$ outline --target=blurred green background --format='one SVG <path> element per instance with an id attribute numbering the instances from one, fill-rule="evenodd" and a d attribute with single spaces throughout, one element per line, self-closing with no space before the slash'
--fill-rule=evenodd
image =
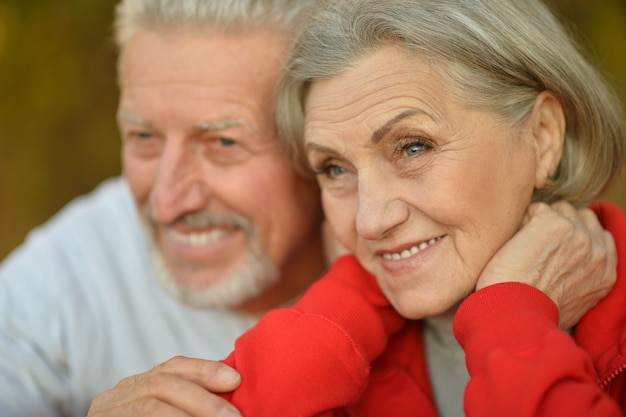
<path id="1" fill-rule="evenodd" d="M 116 51 L 112 40 L 111 25 L 115 0 L 0 0 L 0 259 L 21 242 L 31 228 L 44 222 L 72 198 L 90 191 L 102 180 L 120 173 L 120 142 L 115 123 L 117 92 L 115 73 Z M 577 38 L 608 77 L 626 104 L 626 0 L 549 0 L 549 4 L 566 20 L 572 23 Z M 626 208 L 626 172 L 620 182 L 607 197 Z"/>

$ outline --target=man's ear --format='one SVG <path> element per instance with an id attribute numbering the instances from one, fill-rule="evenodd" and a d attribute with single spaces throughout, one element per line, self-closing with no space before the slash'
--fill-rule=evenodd
<path id="1" fill-rule="evenodd" d="M 561 159 L 566 127 L 565 117 L 562 105 L 554 93 L 548 91 L 544 91 L 539 94 L 536 99 L 532 114 L 528 122 L 534 143 L 536 159 L 536 173 L 535 188 L 540 189 L 544 187 L 547 180 L 556 170 Z"/>

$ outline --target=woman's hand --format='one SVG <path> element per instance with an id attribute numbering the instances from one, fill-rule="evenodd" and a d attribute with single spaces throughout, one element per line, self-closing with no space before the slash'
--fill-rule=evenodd
<path id="1" fill-rule="evenodd" d="M 550 206 L 543 203 L 532 204 L 527 211 L 522 228 L 506 243 L 498 251 L 484 269 L 477 283 L 477 290 L 493 284 L 507 282 L 520 282 L 528 284 L 546 293 L 558 306 L 560 313 L 559 326 L 564 330 L 576 324 L 584 314 L 609 292 L 615 283 L 617 258 L 613 236 L 603 229 L 593 211 L 589 209 L 577 210 L 568 203 L 559 202 Z"/>

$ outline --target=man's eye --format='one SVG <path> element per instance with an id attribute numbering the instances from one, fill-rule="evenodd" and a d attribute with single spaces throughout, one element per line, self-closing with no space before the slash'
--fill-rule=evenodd
<path id="1" fill-rule="evenodd" d="M 130 139 L 143 141 L 142 140 L 150 139 L 154 138 L 154 136 L 151 132 L 143 131 L 132 131 L 127 134 L 127 138 Z"/>
<path id="2" fill-rule="evenodd" d="M 218 139 L 220 144 L 225 147 L 230 147 L 235 145 L 236 143 L 236 141 L 232 139 L 228 138 L 220 138 Z"/>
<path id="3" fill-rule="evenodd" d="M 155 157 L 161 154 L 164 144 L 162 138 L 157 134 L 147 131 L 131 131 L 125 137 L 125 147 L 135 155 L 142 157 Z"/>
<path id="4" fill-rule="evenodd" d="M 246 146 L 246 142 L 233 139 L 226 137 L 215 137 L 208 139 L 205 143 L 205 153 L 207 158 L 218 164 L 227 165 L 241 162 L 247 159 L 251 154 L 250 149 Z"/>

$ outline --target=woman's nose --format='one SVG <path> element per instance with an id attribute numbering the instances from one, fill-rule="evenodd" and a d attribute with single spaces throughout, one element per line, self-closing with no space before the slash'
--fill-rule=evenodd
<path id="1" fill-rule="evenodd" d="M 389 234 L 409 218 L 409 210 L 406 202 L 402 200 L 390 183 L 393 179 L 385 175 L 381 175 L 373 172 L 371 175 L 365 176 L 360 175 L 358 187 L 358 206 L 356 222 L 357 233 L 366 240 L 374 240 L 383 238 Z"/>

